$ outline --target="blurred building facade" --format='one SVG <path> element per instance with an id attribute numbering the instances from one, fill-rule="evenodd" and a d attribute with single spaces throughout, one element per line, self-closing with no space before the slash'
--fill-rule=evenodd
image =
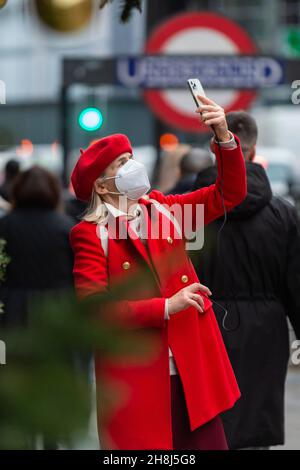
<path id="1" fill-rule="evenodd" d="M 142 52 L 148 34 L 159 23 L 174 14 L 186 11 L 211 11 L 225 15 L 245 28 L 257 44 L 261 53 L 295 58 L 300 57 L 300 3 L 296 0 L 200 0 L 144 0 L 142 15 L 135 10 L 129 24 L 120 24 L 120 2 L 115 0 L 102 10 L 98 10 L 99 1 L 95 0 L 95 14 L 88 28 L 73 34 L 56 33 L 43 26 L 37 17 L 29 0 L 10 0 L 0 12 L 1 37 L 0 48 L 0 79 L 6 83 L 6 105 L 0 105 L 0 149 L 18 145 L 25 138 L 36 144 L 50 144 L 60 139 L 59 102 L 62 77 L 62 57 L 112 57 L 122 54 L 138 54 Z M 88 134 L 78 127 L 77 117 L 81 107 L 95 105 L 104 110 L 105 120 L 100 134 L 115 132 L 126 132 L 139 145 L 154 143 L 157 122 L 145 104 L 139 91 L 105 88 L 88 89 L 84 87 L 74 87 L 71 94 L 70 120 L 72 147 L 86 146 L 97 134 Z M 260 92 L 253 110 L 263 128 L 261 145 L 270 145 L 270 139 L 277 135 L 273 127 L 280 126 L 290 117 L 295 122 L 299 107 L 291 105 L 291 86 L 283 86 Z M 201 141 L 201 137 L 180 134 L 180 139 Z M 286 142 L 293 141 L 292 150 L 298 149 L 300 143 L 289 137 Z M 275 105 L 270 116 L 270 124 L 266 124 L 266 113 Z M 295 128 L 292 124 L 289 128 L 291 136 L 295 134 Z M 169 130 L 162 126 L 160 131 Z"/>

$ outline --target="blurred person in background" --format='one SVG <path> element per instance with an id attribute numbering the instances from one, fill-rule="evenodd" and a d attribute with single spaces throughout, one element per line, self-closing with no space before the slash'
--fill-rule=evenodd
<path id="1" fill-rule="evenodd" d="M 72 288 L 73 284 L 72 276 L 73 254 L 69 244 L 69 232 L 74 224 L 73 220 L 60 211 L 61 197 L 61 190 L 59 181 L 52 173 L 38 166 L 34 166 L 29 169 L 20 173 L 16 178 L 12 187 L 12 208 L 10 212 L 0 219 L 0 238 L 5 239 L 7 243 L 5 250 L 10 259 L 6 272 L 5 279 L 0 288 L 0 298 L 4 305 L 0 320 L 1 328 L 27 328 L 30 323 L 30 310 L 31 302 L 35 296 L 56 294 Z M 43 442 L 45 448 L 56 448 L 56 443 Z"/>
<path id="2" fill-rule="evenodd" d="M 178 144 L 174 149 L 170 150 L 164 150 L 161 155 L 159 167 L 159 174 L 157 188 L 158 190 L 167 194 L 178 182 L 181 176 L 181 171 L 180 167 L 183 157 L 189 153 L 192 147 L 187 144 Z"/>
<path id="3" fill-rule="evenodd" d="M 10 202 L 11 202 L 12 195 L 11 193 L 13 184 L 15 179 L 18 175 L 20 171 L 20 165 L 18 161 L 14 159 L 11 159 L 6 163 L 4 171 L 4 180 L 0 187 L 0 195 L 5 201 Z"/>
<path id="4" fill-rule="evenodd" d="M 198 173 L 203 169 L 212 164 L 212 159 L 208 151 L 200 148 L 194 148 L 190 145 L 186 144 L 179 144 L 173 151 L 166 151 L 162 153 L 159 175 L 159 179 L 157 189 L 167 194 L 183 194 L 189 191 L 194 184 Z"/>
<path id="5" fill-rule="evenodd" d="M 64 189 L 62 194 L 63 196 L 63 204 L 65 213 L 69 216 L 74 220 L 74 224 L 78 223 L 83 215 L 85 210 L 86 210 L 87 204 L 83 201 L 79 201 L 76 197 L 74 193 L 74 191 L 71 184 L 70 183 L 69 187 Z"/>
<path id="6" fill-rule="evenodd" d="M 208 150 L 203 149 L 199 148 L 191 148 L 190 152 L 183 157 L 181 162 L 180 169 L 180 178 L 178 182 L 175 187 L 171 189 L 170 194 L 182 194 L 190 191 L 191 186 L 193 186 L 195 182 L 198 173 L 203 169 L 212 164 L 212 159 Z"/>
<path id="7" fill-rule="evenodd" d="M 228 128 L 239 137 L 246 162 L 248 193 L 246 199 L 227 215 L 227 221 L 220 234 L 219 245 L 217 241 L 217 234 L 223 223 L 223 218 L 217 220 L 205 230 L 205 246 L 193 260 L 198 276 L 210 287 L 215 298 L 228 312 L 224 325 L 228 332 L 221 329 L 227 350 L 241 390 L 241 398 L 234 407 L 223 415 L 223 421 L 228 442 L 230 449 L 249 448 L 266 448 L 284 443 L 284 391 L 290 350 L 289 346 L 288 317 L 298 338 L 300 337 L 300 237 L 299 224 L 296 211 L 293 206 L 283 199 L 273 196 L 265 170 L 260 164 L 253 163 L 258 133 L 256 122 L 248 113 L 241 111 L 228 113 L 227 118 Z M 215 183 L 217 169 L 213 166 L 199 174 L 194 190 Z M 217 321 L 222 325 L 223 311 L 216 306 Z"/>
<path id="8" fill-rule="evenodd" d="M 52 173 L 45 169 L 34 165 L 29 169 L 18 174 L 12 189 L 12 209 L 8 214 L 0 219 L 0 237 L 7 241 L 6 250 L 11 260 L 7 268 L 5 281 L 0 288 L 1 299 L 5 305 L 5 310 L 1 316 L 2 326 L 10 326 L 27 325 L 27 315 L 26 300 L 31 291 L 64 288 L 72 285 L 72 277 L 73 255 L 68 242 L 68 234 L 74 223 L 72 219 L 62 213 L 60 208 L 61 202 L 61 190 L 59 181 Z"/>

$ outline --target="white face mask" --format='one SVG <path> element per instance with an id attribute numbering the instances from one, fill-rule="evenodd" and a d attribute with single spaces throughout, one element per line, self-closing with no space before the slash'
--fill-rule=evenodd
<path id="1" fill-rule="evenodd" d="M 132 159 L 129 159 L 125 164 L 118 169 L 116 176 L 112 177 L 107 177 L 103 180 L 116 178 L 115 183 L 119 193 L 115 192 L 110 192 L 110 194 L 119 194 L 126 195 L 127 198 L 131 200 L 137 200 L 143 196 L 148 192 L 151 187 L 147 172 L 145 167 L 143 164 Z"/>

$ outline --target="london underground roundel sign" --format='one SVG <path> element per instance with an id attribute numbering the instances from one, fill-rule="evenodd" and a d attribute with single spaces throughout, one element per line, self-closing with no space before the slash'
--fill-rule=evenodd
<path id="1" fill-rule="evenodd" d="M 144 52 L 149 55 L 161 55 L 165 56 L 182 55 L 212 56 L 217 55 L 230 56 L 247 55 L 255 55 L 257 51 L 255 44 L 246 32 L 239 25 L 225 17 L 213 13 L 201 12 L 195 12 L 176 16 L 159 26 L 148 39 Z M 189 132 L 206 132 L 208 127 L 199 125 L 199 118 L 195 111 L 195 107 L 188 89 L 149 89 L 144 92 L 145 100 L 157 117 L 172 127 Z M 245 109 L 249 107 L 256 96 L 256 92 L 252 90 L 226 89 L 206 89 L 205 90 L 208 97 L 215 101 L 224 108 L 226 112 L 239 109 Z"/>

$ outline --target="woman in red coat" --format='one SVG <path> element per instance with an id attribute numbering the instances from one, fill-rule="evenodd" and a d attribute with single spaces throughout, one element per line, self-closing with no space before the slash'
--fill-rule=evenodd
<path id="1" fill-rule="evenodd" d="M 201 120 L 208 125 L 213 125 L 216 135 L 212 142 L 218 165 L 218 176 L 215 184 L 188 194 L 166 196 L 155 190 L 146 196 L 150 186 L 144 166 L 133 159 L 131 145 L 126 135 L 116 134 L 99 140 L 82 153 L 73 171 L 71 179 L 77 197 L 90 203 L 82 221 L 71 230 L 70 238 L 75 256 L 74 275 L 76 288 L 80 298 L 107 290 L 138 277 L 141 272 L 148 272 L 147 289 L 141 289 L 133 295 L 131 290 L 110 308 L 110 316 L 123 327 L 132 329 L 138 341 L 149 331 L 156 344 L 151 353 L 142 358 L 135 356 L 103 358 L 95 354 L 96 381 L 101 394 L 100 382 L 104 379 L 116 387 L 117 398 L 114 404 L 114 411 L 108 418 L 102 408 L 101 395 L 98 402 L 98 426 L 102 449 L 227 449 L 220 413 L 232 407 L 240 394 L 215 318 L 208 288 L 200 284 L 191 262 L 186 254 L 183 221 L 189 221 L 194 232 L 201 226 L 199 213 L 203 213 L 204 224 L 208 223 L 240 203 L 246 196 L 245 164 L 238 139 L 228 131 L 223 109 L 208 98 L 201 97 Z"/>

